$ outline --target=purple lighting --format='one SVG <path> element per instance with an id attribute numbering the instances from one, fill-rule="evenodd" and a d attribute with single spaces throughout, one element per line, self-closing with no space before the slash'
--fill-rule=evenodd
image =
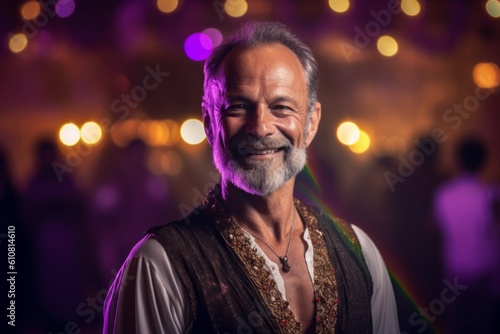
<path id="1" fill-rule="evenodd" d="M 202 33 L 206 34 L 211 40 L 214 48 L 220 45 L 222 41 L 223 38 L 221 33 L 218 29 L 212 28 L 208 28 L 204 30 L 203 31 Z"/>
<path id="2" fill-rule="evenodd" d="M 187 56 L 191 59 L 195 61 L 201 61 L 206 59 L 211 53 L 213 48 L 213 44 L 211 38 L 207 34 L 203 33 L 194 33 L 187 38 L 184 44 L 184 49 Z"/>
<path id="3" fill-rule="evenodd" d="M 55 10 L 58 16 L 62 18 L 64 18 L 68 17 L 74 12 L 75 8 L 75 4 L 73 0 L 59 0 L 55 6 Z"/>

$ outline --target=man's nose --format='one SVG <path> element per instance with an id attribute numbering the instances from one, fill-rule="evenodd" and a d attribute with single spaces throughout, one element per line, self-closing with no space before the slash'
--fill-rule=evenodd
<path id="1" fill-rule="evenodd" d="M 247 120 L 246 129 L 247 133 L 253 134 L 257 137 L 264 137 L 272 135 L 276 131 L 275 122 L 275 117 L 270 110 L 267 105 L 261 104 L 257 104 L 253 112 L 249 113 Z"/>

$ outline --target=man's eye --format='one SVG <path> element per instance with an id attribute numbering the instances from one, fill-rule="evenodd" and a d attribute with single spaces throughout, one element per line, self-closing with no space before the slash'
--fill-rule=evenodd
<path id="1" fill-rule="evenodd" d="M 276 105 L 271 108 L 271 110 L 280 111 L 292 111 L 294 110 L 290 107 L 285 105 Z"/>
<path id="2" fill-rule="evenodd" d="M 246 105 L 242 104 L 233 104 L 235 105 L 230 105 L 227 109 L 226 107 L 226 112 L 230 114 L 239 114 L 244 113 L 246 112 L 248 108 Z"/>

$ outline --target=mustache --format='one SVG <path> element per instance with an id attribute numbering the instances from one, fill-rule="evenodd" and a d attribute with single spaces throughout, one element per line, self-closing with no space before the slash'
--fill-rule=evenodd
<path id="1" fill-rule="evenodd" d="M 251 135 L 247 136 L 243 136 L 237 137 L 233 139 L 229 142 L 228 149 L 232 152 L 238 155 L 244 155 L 248 154 L 251 150 L 275 150 L 282 149 L 288 151 L 292 146 L 292 142 L 287 138 L 283 136 L 277 137 L 276 138 L 266 137 L 259 138 Z"/>

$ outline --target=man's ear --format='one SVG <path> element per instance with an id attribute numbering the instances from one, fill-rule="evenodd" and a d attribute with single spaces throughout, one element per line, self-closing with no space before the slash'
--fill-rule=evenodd
<path id="1" fill-rule="evenodd" d="M 307 148 L 310 145 L 316 134 L 318 129 L 319 124 L 321 117 L 321 103 L 319 102 L 315 102 L 310 112 L 309 127 L 308 131 L 306 134 L 305 143 Z"/>
<path id="2" fill-rule="evenodd" d="M 203 104 L 202 106 L 203 114 L 203 118 L 204 128 L 207 140 L 210 146 L 211 145 L 212 146 L 213 131 L 212 128 L 210 114 L 209 112 Z"/>

